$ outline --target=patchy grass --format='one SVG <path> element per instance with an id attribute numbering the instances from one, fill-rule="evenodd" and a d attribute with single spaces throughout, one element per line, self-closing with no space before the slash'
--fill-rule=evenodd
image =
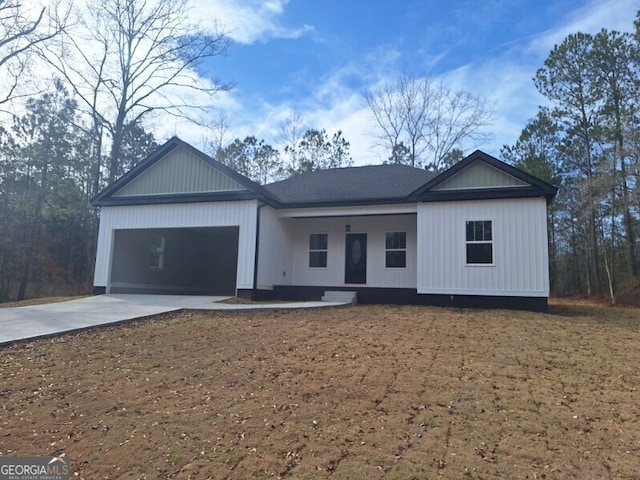
<path id="1" fill-rule="evenodd" d="M 640 474 L 640 319 L 640 311 L 557 302 L 549 315 L 522 312 L 442 309 L 410 306 L 365 306 L 289 311 L 182 313 L 115 327 L 5 347 L 0 357 L 0 455 L 69 455 L 76 478 L 230 478 L 328 478 L 539 478 L 637 478 Z"/>

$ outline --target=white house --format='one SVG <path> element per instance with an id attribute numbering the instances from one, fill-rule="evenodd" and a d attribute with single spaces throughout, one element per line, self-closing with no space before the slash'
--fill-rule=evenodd
<path id="1" fill-rule="evenodd" d="M 546 311 L 549 289 L 547 225 L 547 204 L 557 192 L 555 187 L 477 150 L 440 175 L 400 164 L 321 170 L 260 186 L 175 137 L 93 199 L 100 208 L 100 223 L 94 283 L 94 292 L 133 292 L 235 295 L 252 298 L 317 299 L 327 290 L 357 291 L 359 303 L 398 303 L 517 308 Z"/>

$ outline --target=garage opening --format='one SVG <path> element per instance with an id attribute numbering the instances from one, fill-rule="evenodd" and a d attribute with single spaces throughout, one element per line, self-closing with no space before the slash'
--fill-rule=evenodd
<path id="1" fill-rule="evenodd" d="M 115 230 L 110 285 L 110 292 L 115 293 L 145 293 L 207 295 L 235 295 L 238 254 L 238 239 L 239 227 L 228 227 L 147 229 Z"/>

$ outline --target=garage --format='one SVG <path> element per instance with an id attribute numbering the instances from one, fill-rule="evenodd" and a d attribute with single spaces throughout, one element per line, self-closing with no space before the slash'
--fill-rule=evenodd
<path id="1" fill-rule="evenodd" d="M 207 295 L 235 295 L 238 263 L 239 226 L 227 226 L 225 227 L 172 228 L 118 229 L 114 230 L 110 280 L 109 284 L 111 293 L 145 293 Z"/>

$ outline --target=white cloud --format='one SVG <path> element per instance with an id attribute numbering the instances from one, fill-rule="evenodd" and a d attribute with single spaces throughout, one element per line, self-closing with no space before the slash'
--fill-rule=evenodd
<path id="1" fill-rule="evenodd" d="M 631 31 L 633 27 L 633 21 L 640 4 L 637 0 L 590 0 L 586 5 L 568 14 L 567 21 L 548 30 L 535 37 L 530 41 L 525 50 L 526 54 L 542 55 L 546 56 L 556 44 L 560 44 L 568 35 L 579 32 L 594 34 L 603 29 L 622 31 Z"/>
<path id="2" fill-rule="evenodd" d="M 368 110 L 363 107 L 361 97 L 358 92 L 347 92 L 340 98 L 336 98 L 330 107 L 307 112 L 307 116 L 312 124 L 318 128 L 325 128 L 330 137 L 340 129 L 345 139 L 350 142 L 350 152 L 355 165 L 376 164 L 382 161 L 375 147 L 375 139 L 366 133 L 372 129 Z"/>
<path id="3" fill-rule="evenodd" d="M 233 40 L 242 44 L 249 44 L 260 41 L 265 41 L 271 38 L 297 38 L 314 29 L 309 24 L 295 27 L 287 27 L 282 24 L 281 19 L 289 0 L 271 0 L 266 2 L 258 0 L 191 0 L 193 17 L 201 20 L 203 27 L 214 29 L 221 26 L 223 31 Z"/>
<path id="4" fill-rule="evenodd" d="M 355 165 L 376 164 L 386 159 L 386 155 L 375 146 L 375 140 L 369 133 L 372 129 L 370 114 L 366 108 L 358 85 L 374 85 L 386 78 L 394 59 L 400 56 L 399 52 L 390 49 L 375 55 L 367 55 L 363 61 L 367 67 L 353 63 L 344 66 L 323 78 L 319 79 L 312 97 L 302 99 L 298 102 L 293 99 L 277 104 L 264 102 L 257 110 L 263 113 L 255 124 L 254 134 L 271 142 L 274 147 L 280 147 L 281 126 L 290 116 L 293 110 L 300 114 L 306 128 L 325 129 L 330 137 L 340 130 L 346 140 L 350 142 L 350 152 Z M 255 110 L 251 114 L 255 119 L 256 115 Z"/>

